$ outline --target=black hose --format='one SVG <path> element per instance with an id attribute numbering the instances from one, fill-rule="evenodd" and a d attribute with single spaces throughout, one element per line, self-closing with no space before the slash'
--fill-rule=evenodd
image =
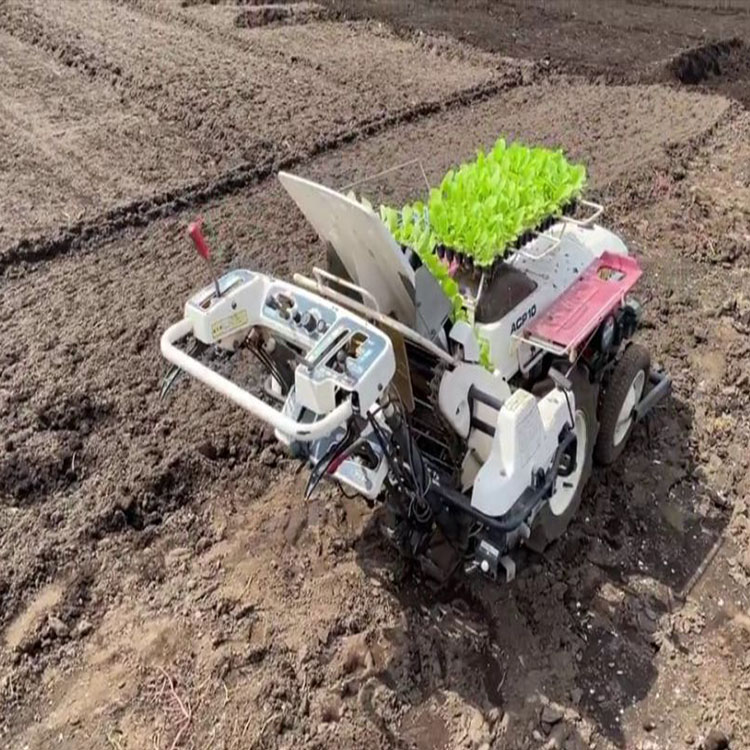
<path id="1" fill-rule="evenodd" d="M 328 471 L 333 462 L 348 446 L 353 436 L 350 422 L 349 421 L 346 431 L 340 440 L 336 443 L 332 443 L 312 469 L 307 484 L 305 492 L 305 499 L 309 499 L 312 494 L 323 477 Z"/>
<path id="2" fill-rule="evenodd" d="M 282 388 L 285 394 L 289 391 L 291 384 L 286 381 L 269 355 L 253 344 L 247 343 L 246 346 L 256 358 L 270 373 L 276 380 Z"/>

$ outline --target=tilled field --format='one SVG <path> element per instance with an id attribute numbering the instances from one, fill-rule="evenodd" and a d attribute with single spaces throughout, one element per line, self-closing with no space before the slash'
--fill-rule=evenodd
<path id="1" fill-rule="evenodd" d="M 747 15 L 739 2 L 708 15 L 700 5 L 597 3 L 595 13 L 622 41 L 647 39 L 654 53 L 632 53 L 616 85 L 580 78 L 562 51 L 552 67 L 508 55 L 540 56 L 538 47 L 473 49 L 453 40 L 349 18 L 333 5 L 135 0 L 8 1 L 0 13 L 3 173 L 0 238 L 0 746 L 11 748 L 475 748 L 705 748 L 750 746 L 750 413 L 750 116 L 733 97 L 747 60 L 742 43 L 674 58 L 683 48 L 707 41 L 686 28 L 685 14 L 728 20 L 735 36 Z M 648 314 L 642 337 L 675 380 L 675 395 L 634 438 L 620 466 L 596 473 L 579 518 L 565 538 L 506 587 L 467 577 L 435 592 L 382 542 L 371 509 L 326 487 L 308 504 L 301 499 L 307 470 L 280 453 L 269 431 L 195 385 L 182 383 L 168 400 L 160 401 L 158 337 L 206 274 L 185 241 L 185 224 L 199 211 L 212 221 L 222 265 L 245 265 L 288 277 L 320 260 L 323 249 L 271 173 L 281 164 L 335 187 L 419 157 L 430 180 L 500 134 L 563 147 L 590 165 L 593 195 L 607 201 L 609 225 L 623 234 L 648 270 L 640 291 Z M 369 186 L 370 196 L 397 202 L 419 190 L 423 179 L 417 167 L 388 174 Z M 486 3 L 500 19 L 553 7 L 555 3 Z M 472 25 L 441 1 L 430 19 L 450 15 L 457 37 Z M 526 18 L 524 32 L 540 40 L 553 31 Z M 702 70 L 698 86 L 680 85 L 678 71 Z M 382 1 L 371 12 L 386 15 L 394 5 Z M 732 65 L 706 70 L 716 58 Z"/>

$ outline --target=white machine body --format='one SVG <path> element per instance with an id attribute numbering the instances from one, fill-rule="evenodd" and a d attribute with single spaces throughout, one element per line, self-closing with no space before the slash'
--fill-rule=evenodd
<path id="1" fill-rule="evenodd" d="M 495 517 L 505 515 L 530 483 L 535 471 L 547 469 L 557 448 L 561 434 L 566 425 L 571 426 L 570 409 L 574 409 L 573 394 L 568 394 L 570 408 L 563 393 L 556 388 L 539 401 L 524 389 L 517 389 L 497 413 L 496 431 L 488 459 L 483 463 L 475 478 L 471 497 L 473 506 L 486 515 Z"/>
<path id="2" fill-rule="evenodd" d="M 294 285 L 249 270 L 238 270 L 225 275 L 218 282 L 221 294 L 218 298 L 214 285 L 206 286 L 186 302 L 184 319 L 167 330 L 162 338 L 161 348 L 164 357 L 198 379 L 233 399 L 249 411 L 272 424 L 289 439 L 308 441 L 327 435 L 346 421 L 353 412 L 365 412 L 373 406 L 395 374 L 395 360 L 391 340 L 376 327 L 342 307 Z M 288 416 L 294 409 L 277 410 L 191 357 L 174 345 L 189 333 L 205 344 L 215 344 L 228 349 L 235 349 L 255 326 L 264 328 L 300 349 L 304 354 L 294 373 L 294 389 L 290 398 L 320 418 L 312 423 L 297 421 Z"/>
<path id="3" fill-rule="evenodd" d="M 464 493 L 471 490 L 471 504 L 488 517 L 503 517 L 529 485 L 535 473 L 550 468 L 563 430 L 570 422 L 573 395 L 556 388 L 540 399 L 509 384 L 514 376 L 527 373 L 543 353 L 515 335 L 560 296 L 599 255 L 606 251 L 627 255 L 627 248 L 617 236 L 597 225 L 553 227 L 548 234 L 561 236 L 553 248 L 547 235 L 540 236 L 510 262 L 537 285 L 508 312 L 492 323 L 457 323 L 445 338 L 428 341 L 408 329 L 415 321 L 415 273 L 377 214 L 368 206 L 309 180 L 282 173 L 281 181 L 324 242 L 334 247 L 350 278 L 340 282 L 362 291 L 361 305 L 338 303 L 316 282 L 322 294 L 248 270 L 233 271 L 219 279 L 220 297 L 212 284 L 197 292 L 185 305 L 184 319 L 167 330 L 161 340 L 165 358 L 275 427 L 278 438 L 287 445 L 302 441 L 311 445 L 310 460 L 320 460 L 354 414 L 375 413 L 398 368 L 389 328 L 439 354 L 443 365 L 437 404 L 443 417 L 468 445 L 460 475 Z M 175 345 L 189 333 L 201 342 L 231 350 L 237 348 L 255 327 L 263 328 L 302 352 L 294 370 L 294 383 L 281 409 L 277 409 L 207 367 Z M 334 477 L 368 497 L 378 497 L 387 478 L 388 464 L 370 427 L 360 436 L 381 459 L 371 467 L 349 458 L 334 471 Z M 480 365 L 477 334 L 488 342 L 492 371 Z M 489 403 L 472 399 L 472 388 L 492 397 Z M 449 342 L 459 343 L 460 359 L 449 351 Z M 493 431 L 477 429 L 476 422 L 495 427 Z"/>
<path id="4" fill-rule="evenodd" d="M 550 240 L 543 236 L 538 238 L 526 248 L 528 252 L 516 255 L 513 260 L 513 267 L 522 272 L 537 285 L 534 290 L 501 318 L 491 323 L 477 325 L 477 332 L 488 341 L 492 364 L 504 378 L 509 379 L 519 372 L 526 373 L 536 363 L 543 352 L 520 340 L 517 334 L 537 316 L 541 314 L 570 286 L 574 283 L 588 266 L 605 252 L 627 255 L 628 251 L 622 239 L 612 232 L 598 225 L 583 227 L 558 224 L 549 231 L 550 235 L 560 235 L 559 245 L 545 256 L 545 245 L 550 244 Z"/>

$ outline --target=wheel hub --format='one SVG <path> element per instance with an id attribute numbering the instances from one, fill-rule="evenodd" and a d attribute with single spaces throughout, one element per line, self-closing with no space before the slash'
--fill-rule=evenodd
<path id="1" fill-rule="evenodd" d="M 551 512 L 557 516 L 564 514 L 575 496 L 582 478 L 586 456 L 586 450 L 588 442 L 587 426 L 585 414 L 582 410 L 577 410 L 575 414 L 576 451 L 575 468 L 566 476 L 558 476 L 555 485 L 555 490 L 549 502 Z"/>
<path id="2" fill-rule="evenodd" d="M 614 433 L 614 446 L 617 447 L 624 441 L 628 434 L 633 421 L 633 411 L 641 399 L 643 393 L 645 382 L 645 371 L 639 370 L 631 384 L 618 416 L 617 422 Z"/>

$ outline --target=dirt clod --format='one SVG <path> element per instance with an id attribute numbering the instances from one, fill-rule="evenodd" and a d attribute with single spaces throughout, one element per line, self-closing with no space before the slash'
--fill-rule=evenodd
<path id="1" fill-rule="evenodd" d="M 67 638 L 70 632 L 69 627 L 59 618 L 55 616 L 50 616 L 48 619 L 48 624 L 49 632 L 58 638 Z"/>
<path id="2" fill-rule="evenodd" d="M 565 711 L 560 707 L 556 705 L 547 704 L 542 709 L 540 719 L 544 724 L 553 725 L 562 720 Z"/>
<path id="3" fill-rule="evenodd" d="M 83 638 L 89 634 L 93 630 L 93 626 L 91 622 L 85 618 L 81 618 L 76 624 L 73 630 L 72 634 L 74 638 Z"/>
<path id="4" fill-rule="evenodd" d="M 721 730 L 714 728 L 707 735 L 702 744 L 703 750 L 726 750 L 730 746 L 728 737 Z"/>

